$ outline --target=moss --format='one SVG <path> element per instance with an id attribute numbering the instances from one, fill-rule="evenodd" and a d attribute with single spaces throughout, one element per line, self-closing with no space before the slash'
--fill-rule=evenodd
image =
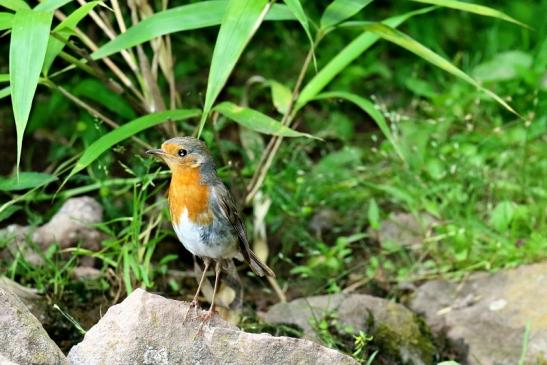
<path id="1" fill-rule="evenodd" d="M 372 343 L 379 351 L 379 357 L 385 359 L 387 363 L 394 363 L 406 365 L 418 365 L 422 364 L 429 365 L 434 363 L 434 359 L 437 351 L 434 345 L 433 338 L 430 330 L 423 320 L 416 316 L 412 316 L 411 320 L 407 317 L 398 321 L 397 327 L 384 323 L 377 323 L 373 315 L 370 311 L 367 320 L 366 320 L 368 331 L 373 337 Z M 395 308 L 388 305 L 388 312 L 395 312 Z M 396 317 L 398 313 L 390 313 Z"/>

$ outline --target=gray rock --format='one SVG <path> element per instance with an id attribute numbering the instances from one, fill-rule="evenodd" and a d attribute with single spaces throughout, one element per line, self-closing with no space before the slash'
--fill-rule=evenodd
<path id="1" fill-rule="evenodd" d="M 67 360 L 62 352 L 50 338 L 39 322 L 29 311 L 23 302 L 14 294 L 8 290 L 0 289 L 0 355 L 5 359 L 13 363 L 26 364 L 67 364 Z"/>
<path id="2" fill-rule="evenodd" d="M 373 344 L 380 349 L 379 356 L 387 357 L 396 363 L 415 364 L 432 364 L 436 352 L 428 328 L 412 312 L 402 305 L 383 299 L 367 295 L 357 294 L 336 294 L 297 299 L 288 303 L 280 303 L 273 306 L 264 317 L 267 322 L 273 324 L 287 324 L 296 325 L 302 329 L 306 337 L 313 340 L 318 340 L 312 324 L 314 320 L 332 316 L 343 326 L 350 326 L 356 334 L 360 331 L 373 336 Z"/>
<path id="3" fill-rule="evenodd" d="M 42 258 L 35 252 L 35 248 L 44 251 L 52 244 L 57 243 L 63 248 L 71 247 L 81 243 L 82 247 L 92 250 L 99 249 L 102 235 L 93 225 L 101 222 L 103 211 L 99 203 L 91 197 L 81 197 L 68 199 L 50 221 L 42 226 L 34 229 L 17 225 L 11 225 L 0 231 L 0 239 L 6 240 L 10 242 L 2 253 L 2 257 L 16 256 L 17 252 L 22 252 L 26 260 L 36 266 L 42 264 Z M 93 266 L 94 257 L 83 257 L 79 263 L 83 266 Z"/>
<path id="4" fill-rule="evenodd" d="M 428 282 L 421 286 L 416 293 L 411 305 L 414 310 L 424 314 L 428 323 L 435 332 L 443 333 L 454 348 L 461 353 L 467 364 L 474 365 L 513 365 L 518 363 L 521 352 L 526 323 L 531 324 L 527 353 L 527 364 L 542 364 L 547 362 L 547 263 L 541 263 L 495 273 L 475 273 L 462 283 L 455 283 L 442 280 Z"/>
<path id="5" fill-rule="evenodd" d="M 368 232 L 370 236 L 380 242 L 382 246 L 393 245 L 407 247 L 412 249 L 416 249 L 420 247 L 423 241 L 430 233 L 436 221 L 434 217 L 426 213 L 416 216 L 412 214 L 401 212 L 395 212 L 390 215 L 389 218 L 382 222 L 381 227 L 377 230 L 369 228 Z"/>
<path id="6" fill-rule="evenodd" d="M 215 316 L 209 324 L 204 326 L 202 333 L 198 335 L 199 320 L 193 316 L 183 325 L 182 320 L 187 308 L 187 303 L 167 299 L 138 289 L 121 303 L 110 308 L 101 320 L 87 332 L 83 341 L 72 348 L 68 356 L 69 362 L 74 365 L 125 364 L 294 364 L 357 364 L 354 360 L 347 356 L 309 341 L 285 337 L 276 337 L 266 334 L 254 334 L 242 332 L 232 325 Z"/>

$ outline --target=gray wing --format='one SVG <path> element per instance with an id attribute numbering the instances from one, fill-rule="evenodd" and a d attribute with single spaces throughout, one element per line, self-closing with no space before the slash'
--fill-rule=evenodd
<path id="1" fill-rule="evenodd" d="M 236 205 L 231 194 L 222 182 L 220 181 L 217 183 L 212 185 L 213 193 L 218 203 L 219 210 L 222 216 L 230 223 L 238 238 L 241 253 L 242 253 L 245 260 L 250 265 L 252 270 L 259 276 L 276 276 L 267 265 L 260 261 L 251 249 L 248 241 L 245 227 Z"/>

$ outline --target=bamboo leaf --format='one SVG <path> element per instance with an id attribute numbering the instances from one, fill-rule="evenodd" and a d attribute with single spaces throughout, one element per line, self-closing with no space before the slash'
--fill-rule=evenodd
<path id="1" fill-rule="evenodd" d="M 253 109 L 239 106 L 229 102 L 222 102 L 214 107 L 213 110 L 234 121 L 244 127 L 260 133 L 286 137 L 300 137 L 317 138 L 308 134 L 296 131 L 288 127 L 283 125 L 278 121 L 260 112 Z"/>
<path id="2" fill-rule="evenodd" d="M 322 16 L 320 20 L 321 28 L 324 29 L 334 26 L 339 23 L 355 15 L 356 14 L 369 4 L 370 4 L 372 0 L 335 0 L 330 4 L 328 5 Z"/>
<path id="3" fill-rule="evenodd" d="M 482 5 L 465 2 L 454 0 L 411 0 L 416 2 L 440 6 L 468 12 L 484 16 L 491 17 L 499 19 L 519 25 L 526 28 L 529 28 L 529 26 L 521 22 L 498 10 Z"/>
<path id="4" fill-rule="evenodd" d="M 77 162 L 63 184 L 73 176 L 88 166 L 106 151 L 116 144 L 146 129 L 164 122 L 169 119 L 175 121 L 186 119 L 199 116 L 201 111 L 197 109 L 178 109 L 150 114 L 136 119 L 121 126 L 102 136 L 87 148 Z"/>
<path id="5" fill-rule="evenodd" d="M 11 93 L 11 88 L 8 86 L 1 89 L 0 90 L 0 99 L 2 99 L 10 95 Z"/>
<path id="6" fill-rule="evenodd" d="M 313 44 L 313 38 L 310 31 L 308 18 L 304 11 L 304 10 L 299 0 L 284 0 L 284 2 L 295 17 L 299 22 L 303 28 L 311 44 Z"/>
<path id="7" fill-rule="evenodd" d="M 53 181 L 57 180 L 57 177 L 46 173 L 32 172 L 20 172 L 18 177 L 16 176 L 6 177 L 8 178 L 2 177 L 0 179 L 0 191 L 13 191 L 26 190 L 46 185 Z"/>
<path id="8" fill-rule="evenodd" d="M 93 10 L 94 7 L 100 3 L 100 1 L 93 1 L 88 3 L 87 3 L 77 9 L 66 18 L 57 26 L 54 28 L 53 32 L 67 41 L 73 33 L 75 28 L 82 19 L 87 16 L 89 12 Z M 44 74 L 47 75 L 50 68 L 54 60 L 63 49 L 65 45 L 65 43 L 53 36 L 49 37 L 48 45 L 44 62 L 42 69 Z"/>
<path id="9" fill-rule="evenodd" d="M 341 91 L 333 91 L 331 92 L 326 92 L 318 95 L 313 99 L 316 100 L 334 98 L 344 99 L 353 103 L 370 116 L 376 123 L 386 138 L 392 145 L 394 149 L 401 159 L 405 161 L 404 155 L 399 145 L 393 135 L 385 119 L 372 102 L 358 95 L 352 93 Z"/>
<path id="10" fill-rule="evenodd" d="M 377 35 L 369 32 L 365 32 L 356 38 L 341 51 L 322 69 L 316 74 L 302 90 L 296 104 L 296 108 L 299 109 L 312 99 L 343 70 L 364 52 L 378 41 L 380 37 Z M 390 18 L 386 19 L 383 23 L 395 28 L 413 16 L 424 14 L 436 9 L 436 7 L 428 7 Z"/>
<path id="11" fill-rule="evenodd" d="M 3 30 L 10 29 L 12 25 L 13 18 L 13 14 L 11 13 L 4 12 L 0 12 L 0 31 Z"/>
<path id="12" fill-rule="evenodd" d="M 28 4 L 23 0 L 0 0 L 0 6 L 2 6 L 9 9 L 18 12 L 16 11 L 23 10 L 29 10 L 30 8 Z"/>
<path id="13" fill-rule="evenodd" d="M 45 0 L 35 6 L 34 10 L 39 11 L 53 11 L 71 2 L 73 0 Z"/>
<path id="14" fill-rule="evenodd" d="M 495 93 L 481 85 L 471 77 L 448 61 L 407 35 L 385 24 L 377 23 L 372 23 L 374 24 L 364 25 L 365 29 L 374 33 L 385 39 L 406 49 L 434 65 L 457 77 L 478 88 L 500 104 L 509 111 L 520 117 L 521 117 L 511 106 Z"/>
<path id="15" fill-rule="evenodd" d="M 226 83 L 234 67 L 246 46 L 262 22 L 270 7 L 267 0 L 229 0 L 228 5 L 219 30 L 212 58 L 208 79 L 203 112 L 200 122 L 198 132 L 199 137 L 209 113 L 220 92 Z"/>
<path id="16" fill-rule="evenodd" d="M 285 114 L 288 110 L 292 97 L 291 91 L 284 85 L 274 80 L 270 80 L 269 83 L 271 90 L 273 104 L 277 111 L 281 114 Z"/>
<path id="17" fill-rule="evenodd" d="M 9 66 L 12 106 L 16 125 L 17 137 L 17 171 L 19 167 L 21 155 L 23 137 L 32 105 L 32 101 L 37 88 L 38 82 L 46 51 L 53 13 L 28 10 L 18 10 L 14 16 L 10 43 Z"/>
<path id="18" fill-rule="evenodd" d="M 228 3 L 226 0 L 210 0 L 181 6 L 156 13 L 140 22 L 101 47 L 90 56 L 95 59 L 99 59 L 113 54 L 161 36 L 177 32 L 219 25 L 224 17 Z M 293 20 L 294 18 L 287 7 L 283 5 L 274 4 L 266 16 L 265 20 Z"/>

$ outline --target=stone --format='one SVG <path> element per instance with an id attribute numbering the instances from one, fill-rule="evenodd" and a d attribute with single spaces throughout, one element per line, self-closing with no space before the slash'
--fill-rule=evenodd
<path id="1" fill-rule="evenodd" d="M 384 357 L 388 363 L 423 364 L 432 364 L 436 351 L 429 330 L 419 318 L 403 305 L 380 298 L 362 294 L 335 294 L 296 299 L 288 303 L 280 303 L 273 306 L 266 314 L 264 318 L 269 324 L 284 324 L 295 325 L 301 328 L 308 339 L 318 341 L 313 324 L 313 320 L 334 316 L 339 324 L 344 327 L 350 326 L 356 335 L 360 330 L 373 337 L 372 344 L 380 349 L 377 357 Z"/>
<path id="2" fill-rule="evenodd" d="M 30 312 L 22 301 L 14 294 L 11 291 L 0 288 L 0 355 L 8 361 L 16 364 L 57 365 L 67 364 L 66 358 L 59 348 L 50 338 L 37 319 Z"/>
<path id="3" fill-rule="evenodd" d="M 522 350 L 526 324 L 531 323 L 525 364 L 547 364 L 547 261 L 495 273 L 474 273 L 461 283 L 442 280 L 430 281 L 419 287 L 411 303 L 411 307 L 416 311 L 423 314 L 434 332 L 444 335 L 453 349 L 460 353 L 464 363 L 471 365 L 513 365 L 518 363 Z"/>
<path id="4" fill-rule="evenodd" d="M 17 225 L 11 225 L 0 231 L 0 239 L 10 242 L 0 256 L 4 258 L 11 256 L 15 256 L 17 252 L 22 252 L 26 260 L 36 266 L 43 264 L 43 259 L 37 254 L 36 249 L 44 251 L 51 245 L 58 243 L 62 249 L 78 245 L 91 250 L 98 250 L 103 236 L 93 225 L 102 222 L 103 210 L 100 204 L 91 197 L 83 196 L 67 200 L 49 222 L 40 227 L 34 229 Z M 94 257 L 87 256 L 81 258 L 80 265 L 91 267 L 94 263 Z"/>
<path id="5" fill-rule="evenodd" d="M 436 222 L 435 218 L 430 215 L 425 213 L 418 216 L 412 214 L 401 212 L 394 212 L 386 220 L 382 222 L 381 227 L 377 230 L 370 227 L 368 231 L 369 235 L 383 246 L 393 245 L 405 247 L 412 249 L 418 249 L 422 244 L 423 240 L 429 236 Z"/>
<path id="6" fill-rule="evenodd" d="M 188 308 L 188 303 L 168 299 L 137 289 L 121 303 L 110 308 L 97 324 L 87 332 L 82 342 L 72 348 L 67 356 L 71 365 L 117 364 L 148 364 L 152 365 L 175 364 L 335 364 L 358 364 L 355 360 L 334 350 L 323 347 L 311 341 L 285 337 L 274 337 L 268 334 L 255 334 L 242 332 L 238 328 L 215 315 L 209 324 L 204 325 L 201 333 L 197 333 L 201 322 L 192 312 L 185 324 L 182 320 Z M 203 315 L 203 311 L 199 310 L 197 315 Z"/>

